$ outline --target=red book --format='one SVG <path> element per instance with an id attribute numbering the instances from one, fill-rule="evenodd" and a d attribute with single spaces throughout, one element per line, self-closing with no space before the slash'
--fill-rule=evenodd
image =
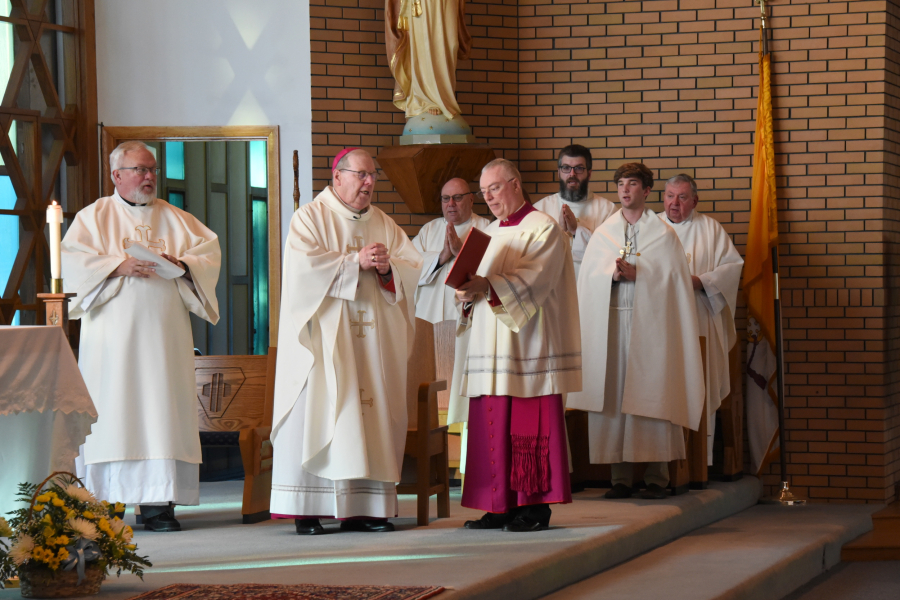
<path id="1" fill-rule="evenodd" d="M 453 266 L 447 276 L 444 284 L 456 290 L 469 280 L 468 277 L 475 274 L 490 243 L 491 237 L 472 226 Z"/>

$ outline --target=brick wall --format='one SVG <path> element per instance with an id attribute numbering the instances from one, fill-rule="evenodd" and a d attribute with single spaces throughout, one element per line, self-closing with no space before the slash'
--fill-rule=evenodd
<path id="1" fill-rule="evenodd" d="M 776 0 L 772 8 L 775 125 L 783 267 L 789 469 L 795 489 L 814 500 L 883 502 L 893 496 L 900 465 L 900 313 L 896 307 L 900 282 L 900 237 L 898 88 L 900 39 L 897 1 Z M 680 171 L 693 174 L 701 189 L 701 209 L 720 220 L 743 252 L 747 227 L 758 77 L 758 9 L 747 0 L 479 0 L 466 3 L 474 46 L 471 58 L 460 63 L 458 100 L 477 137 L 520 165 L 529 192 L 538 197 L 556 190 L 555 155 L 559 148 L 576 141 L 593 149 L 595 190 L 615 196 L 609 176 L 621 163 L 641 159 L 664 179 Z M 317 189 L 328 183 L 330 158 L 344 145 L 360 145 L 375 153 L 398 140 L 404 119 L 390 102 L 393 85 L 384 49 L 382 0 L 315 0 L 311 1 L 314 173 Z M 379 204 L 412 234 L 432 216 L 410 215 L 388 181 L 378 183 Z M 738 310 L 738 329 L 743 340 L 746 312 Z M 778 482 L 777 468 L 764 479 L 770 487 Z"/>

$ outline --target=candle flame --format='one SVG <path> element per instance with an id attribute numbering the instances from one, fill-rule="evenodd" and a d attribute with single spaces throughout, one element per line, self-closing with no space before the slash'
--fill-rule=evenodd
<path id="1" fill-rule="evenodd" d="M 57 203 L 54 199 L 52 202 L 52 206 L 53 204 L 54 206 L 58 204 Z"/>

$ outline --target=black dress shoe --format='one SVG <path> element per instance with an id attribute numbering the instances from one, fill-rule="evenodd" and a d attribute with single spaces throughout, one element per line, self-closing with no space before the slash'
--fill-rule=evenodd
<path id="1" fill-rule="evenodd" d="M 325 531 L 317 518 L 310 518 L 308 519 L 295 519 L 295 523 L 296 533 L 299 535 L 320 535 L 325 533 Z"/>
<path id="2" fill-rule="evenodd" d="M 486 529 L 500 529 L 515 519 L 515 514 L 511 511 L 506 513 L 487 513 L 477 520 L 469 520 L 464 523 L 464 528 L 477 530 Z"/>
<path id="3" fill-rule="evenodd" d="M 633 491 L 631 487 L 624 484 L 618 483 L 605 493 L 604 497 L 608 499 L 623 499 L 632 497 Z"/>
<path id="4" fill-rule="evenodd" d="M 167 512 L 163 512 L 151 517 L 144 517 L 144 528 L 149 531 L 162 532 L 181 531 L 181 525 L 176 519 Z"/>
<path id="5" fill-rule="evenodd" d="M 668 496 L 668 491 L 664 488 L 656 484 L 650 483 L 652 484 L 648 484 L 647 489 L 641 494 L 641 498 L 646 499 L 666 499 Z"/>
<path id="6" fill-rule="evenodd" d="M 535 519 L 524 513 L 518 515 L 514 520 L 504 526 L 502 530 L 506 532 L 533 532 L 545 530 L 549 528 L 549 518 L 547 521 Z"/>
<path id="7" fill-rule="evenodd" d="M 341 521 L 340 528 L 343 531 L 366 532 L 390 532 L 395 531 L 394 525 L 387 520 L 377 519 L 353 519 Z"/>

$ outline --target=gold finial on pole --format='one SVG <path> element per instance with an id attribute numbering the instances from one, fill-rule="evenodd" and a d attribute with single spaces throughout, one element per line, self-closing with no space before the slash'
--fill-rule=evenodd
<path id="1" fill-rule="evenodd" d="M 295 213 L 299 208 L 299 201 L 300 197 L 299 184 L 299 167 L 298 150 L 294 150 L 293 153 L 294 188 L 293 192 L 294 206 Z"/>
<path id="2" fill-rule="evenodd" d="M 764 30 L 767 27 L 766 22 L 766 11 L 765 0 L 755 0 L 760 7 L 761 13 L 761 26 Z"/>

